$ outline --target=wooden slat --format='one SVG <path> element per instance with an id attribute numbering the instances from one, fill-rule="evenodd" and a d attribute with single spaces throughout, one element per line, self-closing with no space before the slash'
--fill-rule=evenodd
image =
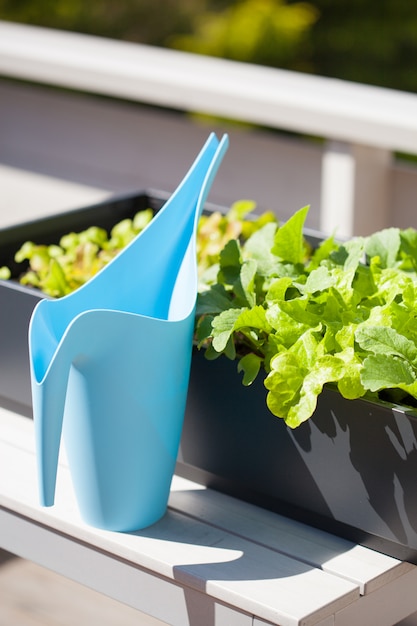
<path id="1" fill-rule="evenodd" d="M 166 578 L 147 569 L 136 566 L 68 538 L 0 508 L 1 542 L 7 542 L 8 548 L 29 559 L 118 600 L 169 623 L 181 626 L 205 626 L 204 614 L 214 616 L 216 606 L 223 606 L 222 596 L 226 605 L 233 605 L 226 614 L 217 608 L 216 622 L 207 621 L 207 626 L 230 626 L 230 615 L 234 615 L 235 622 L 240 626 L 247 623 L 246 614 L 260 615 L 270 623 L 288 626 L 316 624 L 321 617 L 350 604 L 346 594 L 342 597 L 339 590 L 335 601 L 334 590 L 328 589 L 326 594 L 320 594 L 322 585 L 328 586 L 324 578 L 319 585 L 313 571 L 311 576 L 298 577 L 293 567 L 287 570 L 288 580 L 281 584 L 282 567 L 280 563 L 268 574 L 269 580 L 241 580 L 243 574 L 230 572 L 231 580 L 213 580 L 214 570 L 210 570 L 205 562 L 198 567 L 210 572 L 212 578 L 204 584 L 204 579 L 200 579 L 201 589 L 197 589 L 195 573 L 188 568 L 187 577 L 178 572 L 175 580 Z M 195 607 L 193 620 L 188 621 L 190 605 Z M 216 568 L 223 578 L 224 569 L 220 563 Z M 266 571 L 258 565 L 256 570 L 257 576 Z M 249 560 L 247 575 L 254 571 Z M 320 603 L 326 595 L 330 603 Z M 180 544 L 182 551 L 191 550 Z M 193 588 L 185 583 L 193 582 Z M 304 596 L 304 589 L 310 591 Z M 350 601 L 355 598 L 351 592 Z M 174 536 L 169 541 L 176 541 Z"/>
<path id="2" fill-rule="evenodd" d="M 415 600 L 417 584 L 417 568 L 415 568 L 403 576 L 393 581 L 389 584 L 362 598 L 360 605 L 352 606 L 335 614 L 335 626 L 368 626 L 372 625 L 385 626 L 391 626 L 397 623 L 401 619 L 415 612 L 416 608 Z M 399 609 L 404 613 L 400 618 L 398 613 Z"/>
<path id="3" fill-rule="evenodd" d="M 80 520 L 75 503 L 64 456 L 60 465 L 57 505 L 46 510 L 37 505 L 33 426 L 31 421 L 0 408 L 0 503 L 3 507 L 0 538 L 5 548 L 31 559 L 161 619 L 166 619 L 154 600 L 162 593 L 172 600 L 170 623 L 185 626 L 191 606 L 207 615 L 218 614 L 216 625 L 232 626 L 246 626 L 247 616 L 255 615 L 255 623 L 269 623 L 287 626 L 314 624 L 328 626 L 333 623 L 341 626 L 395 623 L 417 608 L 417 599 L 412 591 L 417 581 L 417 568 L 212 491 L 179 477 L 174 478 L 168 514 L 157 524 L 146 530 L 133 533 L 112 533 L 91 528 Z M 389 609 L 381 613 L 382 599 L 390 600 Z M 148 590 L 144 598 L 138 587 Z M 366 595 L 359 599 L 359 586 Z"/>
<path id="4" fill-rule="evenodd" d="M 170 50 L 37 27 L 0 22 L 0 72 L 4 75 L 142 101 L 185 110 L 199 111 L 316 135 L 391 149 L 413 152 L 417 149 L 417 95 L 326 78 Z"/>
<path id="5" fill-rule="evenodd" d="M 120 559 L 127 563 L 125 572 L 139 568 L 173 583 L 206 595 L 228 605 L 236 606 L 239 610 L 285 626 L 316 623 L 360 598 L 358 586 L 339 577 L 331 575 L 224 530 L 172 510 L 157 524 L 146 530 L 134 533 L 114 533 L 98 530 L 85 525 L 79 518 L 71 488 L 67 469 L 61 466 L 56 507 L 44 509 L 37 505 L 35 463 L 33 452 L 22 449 L 14 436 L 23 430 L 23 446 L 30 446 L 31 421 L 20 418 L 15 429 L 12 424 L 14 416 L 3 410 L 0 415 L 0 432 L 4 433 L 0 446 L 0 504 L 5 508 L 4 515 L 20 515 L 25 523 L 37 530 L 47 528 L 41 542 L 34 539 L 25 545 L 27 551 L 41 549 L 41 554 L 32 554 L 31 558 L 49 560 L 44 564 L 54 569 L 62 567 L 62 547 L 58 551 L 56 543 L 65 539 L 78 546 L 80 551 L 97 552 L 115 567 L 110 580 L 121 580 Z M 15 548 L 22 550 L 22 536 L 28 537 L 27 528 L 19 534 L 15 519 L 8 532 L 13 536 L 5 541 L 4 549 L 10 549 L 9 541 L 16 540 Z M 94 573 L 99 580 L 102 572 L 106 571 L 105 582 L 109 580 L 111 570 L 98 563 Z M 88 569 L 80 566 L 79 577 L 87 576 Z M 73 569 L 71 576 L 78 575 Z"/>
<path id="6" fill-rule="evenodd" d="M 334 626 L 335 622 L 334 620 L 334 616 L 330 616 L 330 617 L 324 619 L 319 622 L 316 623 L 315 626 Z M 263 620 L 256 618 L 254 618 L 252 626 L 271 626 L 271 624 L 266 622 Z"/>
<path id="7" fill-rule="evenodd" d="M 170 499 L 170 507 L 180 511 L 185 511 L 189 514 L 257 542 L 331 573 L 345 578 L 359 585 L 362 594 L 369 593 L 411 570 L 414 566 L 311 527 L 229 497 L 211 490 L 182 490 L 177 477 Z"/>
<path id="8" fill-rule="evenodd" d="M 227 530 L 244 538 L 296 558 L 330 573 L 350 580 L 359 586 L 362 594 L 373 592 L 379 587 L 411 570 L 414 566 L 319 530 L 214 491 L 205 489 L 199 485 L 185 479 L 175 476 L 173 482 L 169 504 L 171 509 Z M 1 423 L 1 440 L 14 446 L 18 440 L 21 449 L 33 454 L 34 445 L 31 424 L 24 418 L 0 409 Z"/>

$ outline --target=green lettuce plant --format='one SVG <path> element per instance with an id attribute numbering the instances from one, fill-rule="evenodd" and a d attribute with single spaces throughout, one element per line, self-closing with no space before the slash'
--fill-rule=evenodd
<path id="1" fill-rule="evenodd" d="M 153 209 L 146 209 L 138 212 L 132 219 L 126 218 L 115 224 L 109 233 L 105 229 L 93 226 L 81 232 L 65 234 L 57 243 L 47 245 L 26 241 L 15 255 L 15 262 L 27 265 L 18 279 L 21 284 L 37 288 L 52 297 L 59 298 L 71 293 L 89 280 L 129 243 L 137 235 L 149 224 L 154 214 Z M 207 271 L 217 263 L 220 251 L 230 239 L 239 238 L 243 241 L 266 223 L 277 219 L 272 212 L 266 212 L 252 220 L 247 218 L 256 206 L 253 201 L 242 200 L 233 204 L 225 214 L 218 211 L 214 211 L 201 217 L 198 225 L 197 246 L 197 259 L 200 274 Z M 0 266 L 0 279 L 9 279 L 11 275 L 10 268 Z"/>
<path id="2" fill-rule="evenodd" d="M 344 398 L 383 397 L 395 402 L 413 403 L 417 393 L 417 230 L 390 228 L 366 237 L 358 237 L 340 244 L 331 236 L 314 249 L 308 245 L 303 234 L 308 207 L 304 207 L 283 225 L 268 223 L 242 243 L 232 239 L 221 251 L 215 280 L 208 281 L 199 296 L 197 311 L 197 339 L 200 346 L 205 346 L 207 358 L 215 358 L 223 354 L 232 359 L 238 358 L 238 370 L 243 373 L 243 384 L 250 385 L 258 375 L 262 375 L 267 392 L 267 405 L 273 414 L 284 419 L 288 426 L 295 428 L 310 417 L 316 408 L 317 400 L 325 385 L 335 386 Z"/>

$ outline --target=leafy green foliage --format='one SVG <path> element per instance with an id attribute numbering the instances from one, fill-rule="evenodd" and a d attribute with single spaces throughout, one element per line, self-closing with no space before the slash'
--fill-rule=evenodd
<path id="1" fill-rule="evenodd" d="M 28 263 L 28 269 L 23 271 L 20 280 L 21 284 L 38 288 L 46 294 L 57 298 L 67 295 L 85 283 L 97 273 L 148 225 L 154 214 L 151 209 L 140 210 L 132 219 L 124 219 L 114 225 L 109 234 L 104 229 L 93 226 L 81 232 L 65 234 L 57 244 L 45 245 L 28 241 L 15 253 L 16 263 Z M 225 272 L 228 266 L 232 272 L 236 261 L 232 256 L 228 262 L 226 244 L 239 238 L 246 239 L 266 224 L 276 220 L 272 212 L 266 212 L 256 218 L 248 219 L 248 215 L 255 209 L 254 201 L 242 200 L 233 204 L 225 215 L 217 211 L 201 217 L 198 228 L 197 247 L 197 256 L 200 273 L 210 271 L 218 261 L 222 251 Z M 213 291 L 212 297 L 217 303 L 214 311 L 222 310 L 225 306 L 221 292 Z M 11 275 L 9 268 L 3 266 L 0 270 L 0 279 L 8 279 Z M 249 302 L 242 295 L 245 306 Z M 252 280 L 248 274 L 246 281 Z M 209 309 L 214 308 L 211 302 Z"/>
<path id="2" fill-rule="evenodd" d="M 2 267 L 0 267 L 0 279 L 3 280 L 7 280 L 11 277 L 11 273 L 9 268 L 4 266 Z"/>
<path id="3" fill-rule="evenodd" d="M 80 233 L 69 233 L 63 236 L 58 244 L 48 245 L 36 244 L 30 241 L 25 242 L 14 258 L 18 263 L 29 262 L 29 268 L 20 278 L 20 283 L 41 289 L 45 293 L 53 297 L 61 297 L 70 293 L 78 288 L 90 279 L 141 231 L 152 220 L 153 212 L 148 209 L 138 213 L 133 219 L 125 219 L 115 225 L 109 235 L 104 229 L 93 226 Z"/>
<path id="4" fill-rule="evenodd" d="M 202 216 L 198 227 L 197 256 L 199 271 L 199 290 L 196 313 L 195 342 L 210 360 L 224 356 L 235 361 L 244 385 L 249 385 L 261 375 L 267 391 L 267 405 L 273 414 L 284 419 L 291 428 L 297 427 L 314 413 L 318 397 L 326 385 L 335 386 L 344 398 L 382 397 L 391 401 L 412 404 L 417 397 L 417 231 L 388 228 L 367 237 L 357 237 L 339 244 L 331 236 L 314 248 L 307 243 L 303 233 L 308 207 L 301 208 L 285 224 L 279 224 L 272 212 L 251 216 L 256 203 L 244 200 L 234 204 L 226 214 L 215 212 Z M 50 295 L 60 297 L 76 289 L 104 266 L 148 224 L 154 214 L 148 210 L 139 212 L 132 220 L 122 220 L 109 233 L 94 226 L 80 233 L 68 233 L 56 244 L 48 246 L 26 242 L 16 254 L 17 262 L 29 262 L 30 268 L 21 278 L 22 283 L 38 287 Z M 7 268 L 0 268 L 0 277 L 7 278 Z"/>
<path id="5" fill-rule="evenodd" d="M 100 2 L 86 2 L 82 0 L 0 0 L 0 19 L 54 28 L 155 45 L 163 45 L 166 38 L 174 32 L 181 31 L 189 27 L 191 19 L 205 8 L 205 0 L 139 0 L 117 0 L 100 0 Z"/>
<path id="6" fill-rule="evenodd" d="M 243 372 L 243 383 L 250 384 L 261 372 L 264 377 L 269 409 L 293 428 L 309 418 L 316 408 L 317 399 L 325 385 L 334 385 L 345 398 L 353 399 L 365 396 L 373 397 L 381 391 L 387 399 L 387 389 L 391 390 L 393 400 L 417 398 L 417 251 L 415 231 L 389 228 L 367 237 L 358 237 L 344 243 L 336 243 L 331 237 L 312 250 L 304 239 L 303 228 L 308 209 L 304 207 L 284 224 L 267 224 L 242 243 L 233 242 L 233 255 L 230 250 L 220 255 L 216 278 L 210 284 L 206 280 L 198 301 L 197 312 L 200 345 L 209 346 L 210 358 L 221 354 L 238 359 L 238 370 Z M 221 306 L 210 308 L 209 304 L 221 292 Z"/>
<path id="7" fill-rule="evenodd" d="M 288 3 L 283 0 L 242 0 L 238 2 L 228 3 L 224 9 L 219 11 L 213 8 L 196 15 L 192 23 L 192 32 L 187 34 L 177 34 L 168 39 L 169 45 L 184 50 L 246 62 L 283 67 L 290 67 L 299 56 L 307 37 L 309 30 L 318 17 L 318 13 L 312 4 L 305 2 Z"/>
<path id="8" fill-rule="evenodd" d="M 315 73 L 336 78 L 414 92 L 417 92 L 417 77 L 413 69 L 417 51 L 417 15 L 416 4 L 407 0 L 386 0 L 377 3 L 371 0 L 314 0 L 314 5 L 320 13 L 320 18 L 315 24 L 311 33 L 310 61 Z"/>

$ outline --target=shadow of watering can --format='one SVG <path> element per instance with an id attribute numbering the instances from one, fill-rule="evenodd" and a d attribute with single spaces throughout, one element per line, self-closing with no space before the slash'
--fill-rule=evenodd
<path id="1" fill-rule="evenodd" d="M 212 133 L 183 181 L 148 226 L 114 259 L 91 280 L 75 292 L 58 300 L 42 300 L 35 308 L 30 323 L 29 336 L 33 405 L 41 505 L 50 506 L 54 503 L 58 458 L 62 430 L 72 479 L 81 515 L 87 523 L 102 528 L 125 531 L 146 527 L 156 521 L 165 513 L 180 440 L 188 387 L 197 286 L 196 231 L 199 217 L 215 175 L 228 145 L 226 134 L 220 142 Z"/>

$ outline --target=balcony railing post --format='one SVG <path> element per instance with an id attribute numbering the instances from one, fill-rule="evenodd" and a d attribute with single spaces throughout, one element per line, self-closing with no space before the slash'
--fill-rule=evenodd
<path id="1" fill-rule="evenodd" d="M 334 233 L 345 238 L 354 235 L 365 235 L 388 226 L 390 221 L 390 192 L 391 152 L 385 149 L 338 141 L 330 140 L 326 145 L 323 155 L 322 168 L 321 199 L 320 229 L 327 234 Z"/>

